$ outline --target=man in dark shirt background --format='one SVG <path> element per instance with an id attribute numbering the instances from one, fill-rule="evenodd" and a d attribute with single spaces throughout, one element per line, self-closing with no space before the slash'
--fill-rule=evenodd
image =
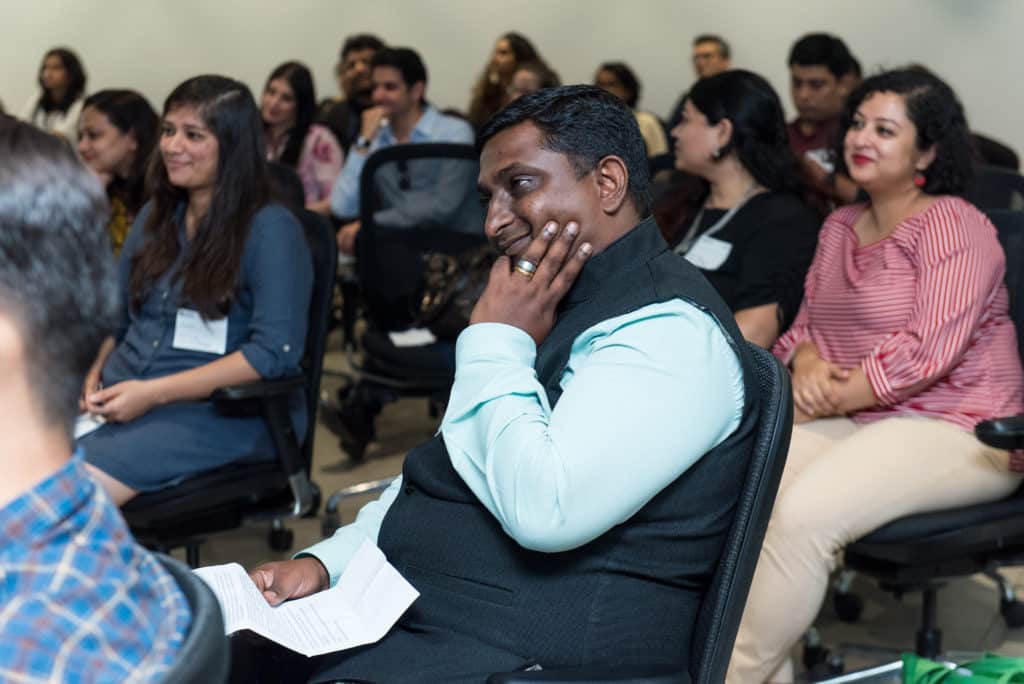
<path id="1" fill-rule="evenodd" d="M 323 101 L 320 105 L 317 120 L 330 128 L 337 138 L 346 155 L 359 134 L 362 111 L 371 105 L 372 88 L 370 63 L 377 52 L 385 46 L 382 40 L 371 34 L 357 34 L 347 37 L 343 44 L 336 72 L 342 97 Z"/>
<path id="2" fill-rule="evenodd" d="M 834 176 L 832 155 L 841 112 L 847 95 L 856 84 L 859 65 L 844 42 L 840 38 L 824 33 L 814 33 L 803 36 L 792 47 L 788 60 L 792 100 L 798 115 L 787 127 L 790 145 L 794 153 L 804 164 L 813 188 L 828 202 L 841 204 L 852 200 L 856 195 L 856 186 L 848 179 Z"/>

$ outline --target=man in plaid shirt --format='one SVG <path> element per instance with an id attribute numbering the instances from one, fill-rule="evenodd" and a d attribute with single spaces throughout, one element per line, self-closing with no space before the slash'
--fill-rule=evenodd
<path id="1" fill-rule="evenodd" d="M 89 477 L 79 454 L 71 455 L 72 430 L 84 377 L 104 338 L 114 326 L 117 297 L 105 227 L 108 206 L 100 186 L 79 163 L 66 143 L 24 124 L 0 121 L 0 682 L 149 682 L 162 680 L 184 640 L 192 617 L 184 596 L 156 559 L 134 542 L 117 509 Z"/>

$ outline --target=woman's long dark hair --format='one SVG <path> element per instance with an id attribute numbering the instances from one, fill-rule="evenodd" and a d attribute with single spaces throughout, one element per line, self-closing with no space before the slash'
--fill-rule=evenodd
<path id="1" fill-rule="evenodd" d="M 196 223 L 194 237 L 187 243 L 182 264 L 173 276 L 182 281 L 182 300 L 199 311 L 207 319 L 223 318 L 235 294 L 243 250 L 253 216 L 270 200 L 270 184 L 264 152 L 261 117 L 252 94 L 244 84 L 222 76 L 205 75 L 188 79 L 173 90 L 164 104 L 163 115 L 178 107 L 193 107 L 218 141 L 218 156 L 216 180 L 209 209 Z M 130 287 L 132 305 L 136 310 L 158 279 L 172 268 L 180 253 L 176 215 L 182 204 L 188 201 L 188 192 L 171 184 L 161 154 L 152 157 L 148 181 L 152 191 L 152 208 L 144 226 L 146 242 L 132 259 Z"/>
<path id="2" fill-rule="evenodd" d="M 495 82 L 491 80 L 488 62 L 473 88 L 467 118 L 475 128 L 479 128 L 502 107 L 505 100 L 507 88 L 509 84 L 508 80 Z M 517 66 L 525 62 L 543 62 L 538 52 L 530 41 L 524 35 L 514 32 L 508 32 L 500 36 L 499 40 L 507 40 L 514 55 Z M 508 76 L 509 80 L 515 71 L 514 67 Z"/>
<path id="3" fill-rule="evenodd" d="M 784 114 L 780 100 L 772 87 L 763 77 L 745 70 L 730 70 L 697 81 L 685 98 L 705 116 L 711 126 L 727 118 L 732 124 L 732 137 L 721 150 L 723 157 L 734 150 L 741 165 L 761 185 L 773 191 L 794 194 L 806 199 L 807 189 L 804 179 L 804 171 L 789 145 Z M 655 210 L 662 218 L 659 222 L 667 236 L 674 235 L 690 221 L 706 198 L 709 191 L 709 184 L 702 180 L 698 183 L 691 182 L 686 186 L 685 197 L 679 198 L 672 219 L 665 215 L 671 212 Z"/>
<path id="4" fill-rule="evenodd" d="M 313 122 L 316 111 L 316 98 L 312 74 L 306 66 L 299 62 L 289 61 L 278 66 L 272 71 L 265 84 L 265 91 L 272 80 L 281 79 L 286 80 L 293 92 L 296 106 L 296 119 L 293 128 L 288 131 L 288 140 L 279 161 L 292 167 L 296 167 L 309 127 Z"/>
<path id="5" fill-rule="evenodd" d="M 86 85 L 87 77 L 81 62 L 77 55 L 69 49 L 64 47 L 50 49 L 45 55 L 40 65 L 37 81 L 39 86 L 43 91 L 37 106 L 47 113 L 55 111 L 66 113 L 77 99 L 83 95 Z M 44 66 L 47 59 L 54 55 L 59 58 L 67 73 L 68 85 L 63 97 L 57 101 L 52 93 L 44 86 L 42 76 Z"/>
<path id="6" fill-rule="evenodd" d="M 160 126 L 160 119 L 146 99 L 136 91 L 111 89 L 98 91 L 86 98 L 83 104 L 83 110 L 91 107 L 106 116 L 110 123 L 122 133 L 134 135 L 137 146 L 128 175 L 123 178 L 116 175 L 106 189 L 109 198 L 118 197 L 123 201 L 130 215 L 136 215 L 147 198 L 145 190 L 146 172 L 150 157 L 155 147 Z"/>

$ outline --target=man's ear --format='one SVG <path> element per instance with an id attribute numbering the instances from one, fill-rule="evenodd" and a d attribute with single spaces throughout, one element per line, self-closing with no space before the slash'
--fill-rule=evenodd
<path id="1" fill-rule="evenodd" d="M 733 135 L 733 123 L 727 118 L 723 118 L 715 125 L 717 137 L 717 147 L 723 154 L 730 149 Z"/>
<path id="2" fill-rule="evenodd" d="M 599 203 L 602 211 L 609 215 L 616 214 L 620 209 L 627 198 L 629 175 L 625 162 L 619 156 L 609 155 L 600 160 L 594 172 L 595 180 L 597 184 Z"/>
<path id="3" fill-rule="evenodd" d="M 410 89 L 410 94 L 416 102 L 422 102 L 424 98 L 426 84 L 422 81 L 417 81 Z"/>

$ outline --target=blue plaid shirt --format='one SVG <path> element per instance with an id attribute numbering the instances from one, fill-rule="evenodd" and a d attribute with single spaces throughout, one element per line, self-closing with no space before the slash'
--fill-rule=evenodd
<path id="1" fill-rule="evenodd" d="M 64 467 L 0 510 L 0 682 L 158 682 L 168 670 L 187 633 L 191 616 L 185 597 L 156 559 L 134 541 L 116 507 L 88 475 L 78 452 Z"/>

